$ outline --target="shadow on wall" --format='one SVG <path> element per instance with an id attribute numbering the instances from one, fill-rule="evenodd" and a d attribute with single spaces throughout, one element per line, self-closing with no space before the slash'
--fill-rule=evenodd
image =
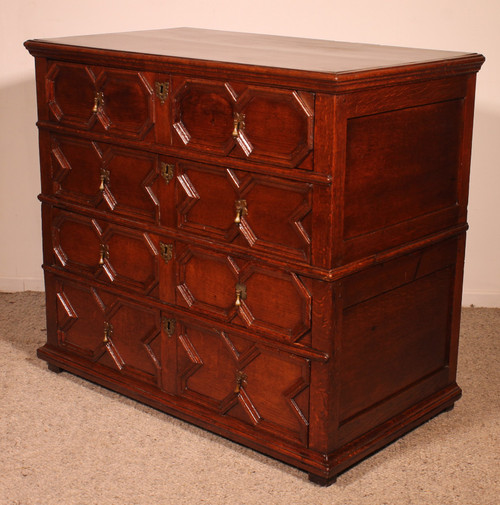
<path id="1" fill-rule="evenodd" d="M 500 113 L 495 113 L 485 108 L 485 105 L 476 107 L 474 124 L 468 217 L 470 228 L 468 232 L 464 286 L 464 305 L 472 303 L 477 306 L 500 307 L 500 263 L 498 259 L 500 248 L 500 229 L 498 223 L 498 219 L 500 215 L 500 201 L 498 197 L 498 189 L 500 185 L 500 171 L 498 167 L 500 156 Z"/>
<path id="2" fill-rule="evenodd" d="M 0 158 L 1 162 L 0 175 L 0 235 L 2 239 L 0 246 L 0 290 L 18 290 L 28 288 L 37 289 L 37 285 L 42 286 L 41 255 L 40 205 L 36 197 L 40 191 L 40 183 L 36 120 L 36 94 L 34 70 L 32 78 L 13 83 L 0 88 Z"/>

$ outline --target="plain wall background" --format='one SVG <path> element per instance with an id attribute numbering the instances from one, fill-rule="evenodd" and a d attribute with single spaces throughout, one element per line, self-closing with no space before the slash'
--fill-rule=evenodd
<path id="1" fill-rule="evenodd" d="M 468 235 L 463 305 L 500 306 L 500 172 L 499 168 L 500 152 L 500 2 L 496 0 L 381 0 L 352 0 L 348 2 L 335 0 L 177 0 L 88 0 L 84 2 L 69 0 L 1 0 L 0 39 L 1 72 L 0 78 L 0 291 L 43 290 L 41 247 L 39 186 L 34 69 L 33 59 L 22 45 L 25 39 L 186 26 L 357 42 L 476 52 L 486 55 L 486 63 L 478 74 L 469 211 L 470 230 Z"/>

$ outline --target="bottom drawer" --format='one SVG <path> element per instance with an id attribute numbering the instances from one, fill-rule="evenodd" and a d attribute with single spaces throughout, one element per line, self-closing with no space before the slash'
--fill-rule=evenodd
<path id="1" fill-rule="evenodd" d="M 161 350 L 160 312 L 155 310 L 82 283 L 46 277 L 47 293 L 47 304 L 49 308 L 49 328 L 55 329 L 48 338 L 53 340 L 52 344 L 67 352 L 89 360 L 91 366 L 96 369 L 102 366 L 112 369 L 127 377 L 161 386 L 160 360 Z"/>
<path id="2" fill-rule="evenodd" d="M 263 433 L 306 446 L 308 437 L 310 363 L 308 359 L 234 333 L 227 333 L 208 323 L 193 322 L 189 317 L 181 317 L 155 307 L 147 306 L 82 282 L 56 277 L 47 272 L 46 281 L 48 317 L 48 353 L 52 348 L 68 362 L 84 368 L 86 377 L 111 378 L 121 391 L 123 387 L 136 391 L 143 390 L 147 382 L 150 386 L 148 390 L 171 406 L 198 412 L 203 417 L 210 417 L 217 423 L 258 438 Z"/>
<path id="3" fill-rule="evenodd" d="M 306 445 L 308 432 L 310 360 L 256 342 L 250 339 L 187 320 L 171 319 L 167 313 L 163 319 L 164 330 L 169 336 L 165 345 L 170 365 L 163 368 L 164 384 L 169 384 L 168 389 L 176 395 L 209 409 L 220 416 L 233 419 L 246 431 L 251 427 Z"/>

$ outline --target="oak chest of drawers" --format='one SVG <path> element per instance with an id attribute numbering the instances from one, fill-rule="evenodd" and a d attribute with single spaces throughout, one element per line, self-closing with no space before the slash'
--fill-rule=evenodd
<path id="1" fill-rule="evenodd" d="M 38 352 L 53 371 L 67 370 L 308 471 L 311 480 L 328 485 L 344 469 L 440 412 L 451 408 L 462 392 L 455 382 L 461 297 L 475 77 L 484 59 L 481 55 L 183 29 L 29 41 L 25 45 L 36 58 L 42 193 L 43 245 L 48 327 L 48 341 Z"/>

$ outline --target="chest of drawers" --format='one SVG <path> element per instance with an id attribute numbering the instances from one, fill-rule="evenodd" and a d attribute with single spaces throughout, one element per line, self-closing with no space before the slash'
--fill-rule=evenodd
<path id="1" fill-rule="evenodd" d="M 457 357 L 475 79 L 484 58 L 480 55 L 183 29 L 27 41 L 26 47 L 35 56 L 41 167 L 43 243 L 48 339 L 38 353 L 54 372 L 64 369 L 303 469 L 315 483 L 330 484 L 343 470 L 440 412 L 451 408 L 462 392 L 455 382 Z"/>

